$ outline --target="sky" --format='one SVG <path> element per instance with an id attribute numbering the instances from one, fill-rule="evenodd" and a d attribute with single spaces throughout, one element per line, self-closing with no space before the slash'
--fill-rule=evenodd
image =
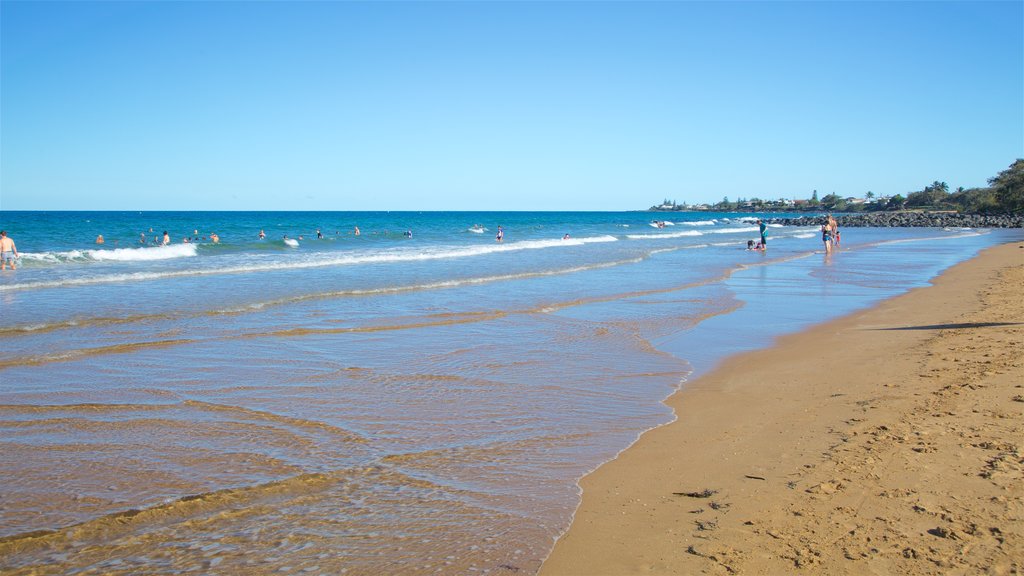
<path id="1" fill-rule="evenodd" d="M 0 1 L 0 210 L 636 210 L 667 200 L 696 203 L 742 198 L 808 198 L 814 190 L 846 196 L 905 194 L 938 180 L 967 188 L 981 186 L 1024 154 L 1024 2 L 30 2 Z"/>

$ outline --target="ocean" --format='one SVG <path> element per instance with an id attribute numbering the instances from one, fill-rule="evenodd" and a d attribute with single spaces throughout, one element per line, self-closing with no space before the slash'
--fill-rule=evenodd
<path id="1" fill-rule="evenodd" d="M 10 574 L 277 573 L 324 574 L 530 574 L 537 570 L 579 504 L 579 478 L 630 445 L 644 431 L 674 419 L 662 399 L 735 353 L 769 346 L 776 337 L 849 313 L 919 286 L 990 245 L 1022 238 L 1021 230 L 934 229 L 848 229 L 837 252 L 824 255 L 817 229 L 770 226 L 768 251 L 747 251 L 746 241 L 759 238 L 754 214 L 617 212 L 5 212 L 0 221 L 22 254 L 17 271 L 0 272 L 0 569 Z M 171 245 L 153 244 L 167 230 Z"/>

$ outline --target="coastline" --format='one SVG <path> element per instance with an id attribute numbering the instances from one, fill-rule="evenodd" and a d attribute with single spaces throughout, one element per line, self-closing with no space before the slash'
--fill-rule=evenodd
<path id="1" fill-rule="evenodd" d="M 994 247 L 942 273 L 929 287 L 913 290 L 866 310 L 778 339 L 771 348 L 738 355 L 667 399 L 678 420 L 646 433 L 632 446 L 579 482 L 584 494 L 572 524 L 543 565 L 540 574 L 733 573 L 784 573 L 799 569 L 835 574 L 884 573 L 918 574 L 953 571 L 1007 573 L 1020 570 L 1024 549 L 1024 515 L 1020 503 L 1024 491 L 1020 439 L 1024 434 L 1024 308 L 1019 295 L 1024 279 L 1024 252 L 1019 241 Z"/>

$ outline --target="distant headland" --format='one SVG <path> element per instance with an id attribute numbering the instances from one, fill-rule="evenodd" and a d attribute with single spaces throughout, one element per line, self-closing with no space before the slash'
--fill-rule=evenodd
<path id="1" fill-rule="evenodd" d="M 1010 167 L 988 180 L 989 187 L 965 189 L 961 187 L 951 192 L 946 182 L 936 181 L 920 190 L 902 194 L 878 196 L 869 191 L 861 197 L 844 197 L 831 193 L 820 198 L 816 189 L 808 199 L 788 199 L 764 200 L 756 197 L 732 201 L 727 197 L 715 204 L 692 204 L 665 199 L 661 204 L 650 207 L 648 211 L 669 212 L 683 211 L 690 212 L 710 211 L 719 212 L 820 212 L 824 211 L 849 213 L 866 212 L 894 212 L 915 211 L 948 212 L 956 214 L 987 215 L 1024 215 L 1024 159 L 1017 159 Z"/>

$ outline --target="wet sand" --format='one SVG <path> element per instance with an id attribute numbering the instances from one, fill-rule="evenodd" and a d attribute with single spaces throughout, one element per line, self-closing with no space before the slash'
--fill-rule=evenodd
<path id="1" fill-rule="evenodd" d="M 994 247 L 944 273 L 929 287 L 911 291 L 871 309 L 779 340 L 771 349 L 740 355 L 668 399 L 679 420 L 645 434 L 636 444 L 580 482 L 585 496 L 572 524 L 542 568 L 541 574 L 780 574 L 797 572 L 835 574 L 1015 574 L 1024 567 L 1024 245 L 1018 242 Z"/>

